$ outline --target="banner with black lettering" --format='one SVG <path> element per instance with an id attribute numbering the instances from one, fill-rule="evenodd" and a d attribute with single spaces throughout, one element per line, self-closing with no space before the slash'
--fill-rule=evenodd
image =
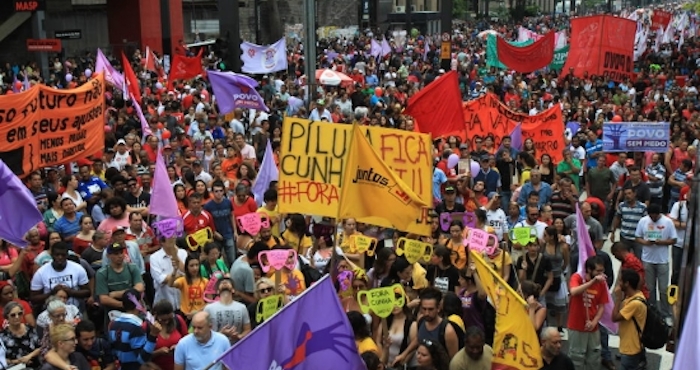
<path id="1" fill-rule="evenodd" d="M 0 158 L 20 177 L 42 168 L 62 164 L 87 157 L 104 149 L 104 76 L 96 72 L 89 81 L 76 89 L 60 90 L 41 84 L 36 85 L 27 91 L 20 93 L 0 96 Z"/>
<path id="2" fill-rule="evenodd" d="M 670 128 L 669 123 L 633 122 L 612 122 L 603 124 L 603 149 L 607 152 L 645 152 L 649 151 L 653 152 L 664 153 L 668 151 L 670 140 Z"/>

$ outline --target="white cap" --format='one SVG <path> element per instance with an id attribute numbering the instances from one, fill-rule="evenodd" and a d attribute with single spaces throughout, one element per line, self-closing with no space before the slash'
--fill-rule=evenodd
<path id="1" fill-rule="evenodd" d="M 117 141 L 117 145 L 126 145 L 126 143 L 124 139 L 120 139 Z"/>

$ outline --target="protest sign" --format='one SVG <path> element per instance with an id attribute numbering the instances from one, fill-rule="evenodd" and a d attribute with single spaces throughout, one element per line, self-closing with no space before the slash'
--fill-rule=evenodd
<path id="1" fill-rule="evenodd" d="M 569 51 L 569 47 L 568 45 L 564 47 L 555 50 L 552 62 L 550 63 L 549 68 L 552 70 L 558 71 L 562 69 L 565 63 L 568 56 Z"/>
<path id="2" fill-rule="evenodd" d="M 274 295 L 264 298 L 262 298 L 258 301 L 256 309 L 256 322 L 262 322 L 268 319 L 283 307 L 284 303 L 284 296 L 280 294 Z"/>
<path id="3" fill-rule="evenodd" d="M 370 310 L 380 318 L 385 318 L 389 316 L 395 307 L 403 307 L 405 303 L 405 292 L 401 284 L 395 284 L 391 286 L 372 289 L 358 292 L 357 299 L 359 306 L 363 313 L 367 314 Z"/>
<path id="4" fill-rule="evenodd" d="M 20 93 L 0 96 L 0 143 L 2 143 L 0 157 L 14 173 L 21 177 L 41 168 L 63 164 L 82 158 L 87 157 L 104 149 L 104 79 L 102 74 L 95 74 L 93 78 L 83 85 L 75 89 L 63 90 L 56 89 L 39 83 L 27 91 Z"/>
<path id="5" fill-rule="evenodd" d="M 670 132 L 669 123 L 629 122 L 603 123 L 603 149 L 607 152 L 644 152 L 649 151 L 663 153 L 667 152 L 670 144 Z"/>
<path id="6" fill-rule="evenodd" d="M 479 98 L 463 104 L 466 136 L 471 140 L 489 135 L 493 136 L 495 147 L 499 147 L 503 137 L 513 132 L 518 123 L 522 123 L 522 135 L 523 141 L 529 137 L 534 140 L 538 155 L 548 153 L 556 163 L 563 158 L 562 151 L 564 147 L 564 127 L 560 105 L 557 104 L 539 114 L 532 116 L 510 110 L 502 103 L 496 95 L 487 94 Z"/>
<path id="7" fill-rule="evenodd" d="M 395 251 L 397 256 L 405 256 L 409 263 L 413 264 L 421 260 L 426 263 L 430 261 L 433 250 L 432 244 L 423 242 L 419 240 L 410 239 L 402 237 L 398 240 Z"/>
<path id="8" fill-rule="evenodd" d="M 498 240 L 496 235 L 490 233 L 483 230 L 472 228 L 468 228 L 467 237 L 464 239 L 463 244 L 473 250 L 490 255 L 498 248 Z"/>
<path id="9" fill-rule="evenodd" d="M 289 270 L 293 270 L 297 263 L 297 254 L 295 250 L 281 249 L 272 250 L 259 252 L 258 259 L 262 270 L 266 273 L 272 268 L 276 271 L 280 271 L 283 267 L 287 267 Z"/>
<path id="10" fill-rule="evenodd" d="M 287 117 L 284 122 L 280 158 L 280 176 L 278 189 L 279 199 L 279 212 L 284 213 L 294 213 L 311 214 L 329 217 L 337 217 L 342 179 L 348 158 L 353 126 L 322 122 L 314 122 L 304 119 Z M 432 204 L 432 176 L 433 170 L 431 137 L 426 134 L 376 127 L 361 127 L 362 131 L 383 160 L 416 194 L 425 203 Z M 429 225 L 427 209 L 423 209 L 420 215 L 415 215 L 419 223 Z"/>

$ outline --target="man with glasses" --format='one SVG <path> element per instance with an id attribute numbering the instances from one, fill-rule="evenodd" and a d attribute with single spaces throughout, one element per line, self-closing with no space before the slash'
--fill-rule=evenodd
<path id="1" fill-rule="evenodd" d="M 136 178 L 129 178 L 127 181 L 128 193 L 124 197 L 127 204 L 131 209 L 130 213 L 138 213 L 144 215 L 148 215 L 151 199 L 151 195 L 143 191 L 141 187 L 140 187 Z"/>
<path id="2" fill-rule="evenodd" d="M 111 244 L 103 253 L 102 267 L 109 266 L 110 261 L 108 258 L 110 248 L 114 250 L 118 249 L 121 250 L 124 258 L 124 262 L 133 263 L 138 270 L 140 276 L 146 272 L 144 260 L 138 245 L 134 240 L 126 240 L 127 235 L 126 234 L 127 227 L 115 227 L 112 231 Z"/>
<path id="3" fill-rule="evenodd" d="M 205 204 L 203 208 L 212 215 L 217 233 L 214 238 L 216 240 L 224 246 L 224 250 L 227 263 L 232 263 L 235 259 L 234 231 L 236 222 L 233 216 L 233 204 L 225 195 L 226 188 L 223 182 L 217 180 L 212 184 L 213 199 Z"/>
<path id="4" fill-rule="evenodd" d="M 212 330 L 219 332 L 227 336 L 232 344 L 237 342 L 251 331 L 251 326 L 247 308 L 244 304 L 236 301 L 233 298 L 234 289 L 232 280 L 229 278 L 222 278 L 216 282 L 216 289 L 218 297 L 218 301 L 206 305 L 204 311 L 209 313 L 212 325 Z"/>

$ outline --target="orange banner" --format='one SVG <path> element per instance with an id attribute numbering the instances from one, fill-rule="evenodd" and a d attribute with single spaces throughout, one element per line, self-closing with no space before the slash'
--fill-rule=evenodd
<path id="1" fill-rule="evenodd" d="M 538 115 L 532 116 L 510 110 L 493 94 L 486 94 L 480 98 L 463 103 L 466 135 L 473 144 L 469 147 L 474 148 L 473 141 L 477 137 L 493 136 L 496 149 L 500 146 L 503 137 L 511 134 L 518 124 L 521 123 L 523 143 L 527 138 L 531 138 L 535 141 L 537 159 L 544 153 L 549 154 L 555 162 L 563 159 L 562 151 L 564 147 L 564 124 L 560 105 L 556 104 Z"/>
<path id="2" fill-rule="evenodd" d="M 0 159 L 4 162 L 20 177 L 41 168 L 61 164 L 85 157 L 104 149 L 104 80 L 102 74 L 95 74 L 93 78 L 85 84 L 75 89 L 59 90 L 39 84 L 22 93 L 0 96 Z"/>

